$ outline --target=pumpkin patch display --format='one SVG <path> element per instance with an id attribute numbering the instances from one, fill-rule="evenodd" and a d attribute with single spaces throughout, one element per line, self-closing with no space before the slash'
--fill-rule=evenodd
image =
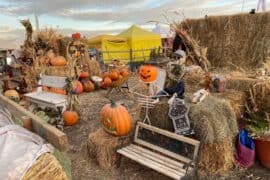
<path id="1" fill-rule="evenodd" d="M 72 83 L 72 93 L 77 94 L 81 94 L 83 91 L 83 86 L 81 82 L 77 80 L 74 80 Z"/>
<path id="2" fill-rule="evenodd" d="M 155 81 L 157 78 L 158 73 L 158 69 L 154 66 L 150 65 L 142 65 L 139 69 L 139 76 L 141 80 L 147 83 L 149 83 Z"/>
<path id="3" fill-rule="evenodd" d="M 64 121 L 65 125 L 70 126 L 75 125 L 78 121 L 78 113 L 74 111 L 65 111 L 62 116 L 63 116 Z"/>
<path id="4" fill-rule="evenodd" d="M 94 84 L 90 81 L 83 81 L 82 83 L 83 87 L 83 91 L 86 92 L 91 92 L 95 90 L 95 88 Z"/>
<path id="5" fill-rule="evenodd" d="M 110 134 L 117 136 L 122 136 L 126 135 L 130 132 L 131 128 L 131 117 L 129 113 L 125 107 L 121 105 L 116 104 L 112 99 L 110 104 L 106 104 L 101 110 L 100 114 L 101 118 L 101 122 L 104 128 L 104 130 Z"/>
<path id="6" fill-rule="evenodd" d="M 49 93 L 50 92 L 58 94 L 66 95 L 67 93 L 65 89 L 57 88 L 53 87 L 49 89 Z"/>
<path id="7" fill-rule="evenodd" d="M 66 59 L 62 56 L 58 56 L 54 57 L 54 58 L 50 60 L 50 64 L 54 66 L 63 66 L 67 65 L 67 63 Z"/>

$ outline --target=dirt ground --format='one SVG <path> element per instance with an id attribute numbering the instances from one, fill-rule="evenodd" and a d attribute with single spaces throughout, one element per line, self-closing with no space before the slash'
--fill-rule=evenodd
<path id="1" fill-rule="evenodd" d="M 80 120 L 78 124 L 74 126 L 65 128 L 65 132 L 69 138 L 70 148 L 67 153 L 72 162 L 72 175 L 74 180 L 108 180 L 106 179 L 115 180 L 145 180 L 150 179 L 165 180 L 170 178 L 168 178 L 152 170 L 144 167 L 134 162 L 124 158 L 119 168 L 110 171 L 108 170 L 102 170 L 94 160 L 89 158 L 87 148 L 88 135 L 98 129 L 101 125 L 99 121 L 99 114 L 101 107 L 110 101 L 105 97 L 106 91 L 101 90 L 90 93 L 79 95 L 80 104 L 76 108 L 80 115 Z M 230 175 L 226 177 L 212 177 L 209 175 L 202 179 L 216 179 L 233 180 L 237 179 L 241 180 L 243 179 L 266 180 L 270 179 L 270 171 L 264 168 L 258 163 L 250 170 L 238 169 L 234 169 Z M 136 110 L 135 108 L 135 101 L 127 92 L 118 93 L 114 90 L 110 96 L 110 97 L 117 101 L 122 101 L 134 118 Z M 136 82 L 131 82 L 130 84 L 131 88 Z"/>

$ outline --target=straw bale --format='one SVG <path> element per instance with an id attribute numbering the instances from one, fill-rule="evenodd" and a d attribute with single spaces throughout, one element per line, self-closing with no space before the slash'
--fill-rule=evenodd
<path id="1" fill-rule="evenodd" d="M 63 180 L 67 180 L 68 178 L 65 172 L 62 167 L 58 161 L 53 155 L 49 153 L 44 153 L 46 154 L 41 155 L 37 160 L 30 168 L 23 177 L 22 180 L 30 180 L 28 179 L 35 180 L 46 179 Z"/>
<path id="2" fill-rule="evenodd" d="M 101 168 L 107 170 L 111 170 L 119 166 L 120 164 L 120 158 L 121 156 L 117 153 L 117 149 L 118 149 L 126 145 L 130 142 L 130 138 L 129 136 L 123 137 L 117 137 L 110 135 L 107 133 L 101 128 L 94 132 L 89 134 L 88 143 L 88 150 L 90 158 L 95 159 Z"/>
<path id="3" fill-rule="evenodd" d="M 233 77 L 229 77 L 227 78 L 226 87 L 228 89 L 232 89 L 240 91 L 248 91 L 250 87 L 251 87 L 257 83 L 260 82 L 264 81 L 263 80 L 257 79 L 246 77 L 235 77 L 231 76 Z"/>
<path id="4" fill-rule="evenodd" d="M 199 44 L 204 47 L 208 47 L 207 56 L 212 66 L 217 67 L 232 67 L 232 63 L 233 64 L 246 69 L 253 69 L 262 65 L 266 58 L 270 56 L 270 52 L 268 47 L 270 46 L 270 38 L 269 34 L 270 24 L 270 12 L 265 13 L 247 14 L 241 14 L 226 16 L 207 16 L 202 19 L 189 19 L 182 23 L 183 26 L 194 38 L 199 40 Z"/>
<path id="5" fill-rule="evenodd" d="M 264 81 L 266 82 L 261 82 L 256 84 L 251 87 L 250 92 L 252 93 L 252 97 L 255 102 L 254 102 L 258 109 L 263 112 L 266 112 L 270 113 L 270 82 Z"/>

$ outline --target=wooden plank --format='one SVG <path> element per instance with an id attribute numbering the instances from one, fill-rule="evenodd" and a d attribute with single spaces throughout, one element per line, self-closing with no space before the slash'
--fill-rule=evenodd
<path id="1" fill-rule="evenodd" d="M 193 160 L 190 159 L 175 153 L 160 147 L 147 142 L 140 139 L 135 140 L 135 143 L 137 143 L 141 145 L 151 149 L 157 151 L 174 159 L 176 159 L 183 162 L 188 163 L 189 163 Z"/>
<path id="2" fill-rule="evenodd" d="M 148 159 L 150 159 L 161 164 L 177 171 L 181 172 L 185 174 L 186 172 L 186 170 L 184 168 L 183 170 L 184 164 L 168 158 L 160 154 L 152 152 L 152 151 L 145 149 L 135 145 L 131 145 L 124 148 L 130 151 L 134 152 Z"/>
<path id="3" fill-rule="evenodd" d="M 10 100 L 2 95 L 0 95 L 0 100 L 1 104 L 5 106 L 13 115 L 19 117 L 26 116 L 30 118 L 31 118 L 32 122 L 33 129 L 36 133 L 42 137 L 57 148 L 62 151 L 66 151 L 68 149 L 69 143 L 68 145 L 68 140 L 66 134 L 54 127 L 45 122 L 39 117 L 28 111 L 18 104 Z"/>
<path id="4" fill-rule="evenodd" d="M 161 173 L 174 179 L 175 179 L 179 180 L 180 178 L 185 176 L 185 174 L 181 172 L 176 171 L 167 167 L 152 160 L 144 158 L 137 154 L 131 151 L 128 151 L 124 149 L 121 149 L 117 151 L 119 153 L 137 162 Z"/>
<path id="5" fill-rule="evenodd" d="M 142 127 L 151 131 L 154 131 L 155 132 L 163 135 L 177 140 L 182 141 L 186 143 L 191 144 L 195 146 L 199 146 L 200 143 L 201 142 L 194 139 L 189 138 L 181 135 L 170 132 L 153 126 L 151 126 L 147 124 L 140 122 L 139 122 L 136 124 Z"/>
<path id="6" fill-rule="evenodd" d="M 46 86 L 51 87 L 63 88 L 67 83 L 66 81 L 67 77 L 52 76 L 48 76 L 44 75 L 41 78 L 41 84 Z"/>
<path id="7" fill-rule="evenodd" d="M 172 168 L 175 167 L 177 167 L 177 169 L 182 169 L 184 168 L 184 164 L 181 162 L 176 161 L 167 157 L 160 155 L 154 152 L 139 146 L 132 144 L 127 147 L 127 148 L 131 149 L 135 149 L 138 152 L 139 151 L 145 155 L 145 156 L 149 156 L 149 158 L 157 158 L 163 162 L 160 163 L 171 164 L 167 166 L 173 165 Z M 192 169 L 194 168 L 190 168 L 190 171 L 194 170 Z M 184 171 L 185 173 L 185 170 Z"/>

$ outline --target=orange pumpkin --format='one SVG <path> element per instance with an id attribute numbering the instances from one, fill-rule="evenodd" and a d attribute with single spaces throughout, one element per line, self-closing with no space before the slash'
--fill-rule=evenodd
<path id="1" fill-rule="evenodd" d="M 4 92 L 4 96 L 7 97 L 12 100 L 18 102 L 20 101 L 20 97 L 19 93 L 15 90 L 8 90 Z"/>
<path id="2" fill-rule="evenodd" d="M 63 114 L 62 113 L 63 117 L 65 125 L 70 126 L 71 126 L 77 123 L 78 121 L 78 113 L 74 111 L 65 111 Z"/>
<path id="3" fill-rule="evenodd" d="M 131 117 L 129 113 L 125 107 L 121 105 L 118 105 L 114 102 L 112 100 L 110 104 L 107 104 L 102 108 L 100 113 L 101 117 L 101 122 L 104 128 L 104 130 L 110 134 L 117 136 L 122 136 L 126 135 L 130 132 L 131 128 Z"/>
<path id="4" fill-rule="evenodd" d="M 157 78 L 158 73 L 158 69 L 154 66 L 150 65 L 144 65 L 140 67 L 139 70 L 139 76 L 142 81 L 149 83 L 155 81 Z"/>
<path id="5" fill-rule="evenodd" d="M 120 73 L 123 77 L 127 77 L 129 74 L 128 70 L 126 69 L 122 69 L 121 73 Z"/>
<path id="6" fill-rule="evenodd" d="M 77 94 L 81 94 L 83 91 L 83 86 L 81 82 L 76 80 L 75 79 L 72 83 L 72 93 Z"/>
<path id="7" fill-rule="evenodd" d="M 89 73 L 87 72 L 81 72 L 79 77 L 82 78 L 88 78 L 89 77 Z"/>
<path id="8" fill-rule="evenodd" d="M 110 73 L 110 77 L 112 81 L 114 81 L 118 80 L 119 76 L 119 73 L 117 71 L 113 71 Z"/>
<path id="9" fill-rule="evenodd" d="M 109 77 L 106 77 L 103 82 L 104 86 L 105 87 L 109 87 L 111 85 L 112 81 Z"/>
<path id="10" fill-rule="evenodd" d="M 91 92 L 95 90 L 95 88 L 94 84 L 90 81 L 83 81 L 82 83 L 84 92 Z"/>
<path id="11" fill-rule="evenodd" d="M 54 57 L 54 58 L 50 60 L 51 65 L 56 66 L 65 66 L 67 63 L 66 59 L 62 56 L 56 56 L 58 57 Z"/>
<path id="12" fill-rule="evenodd" d="M 103 77 L 104 80 L 106 77 L 110 77 L 110 73 L 108 72 L 104 72 L 102 77 Z"/>
<path id="13" fill-rule="evenodd" d="M 124 79 L 123 78 L 123 76 L 121 75 L 119 75 L 118 80 Z"/>
<path id="14" fill-rule="evenodd" d="M 117 69 L 113 69 L 112 72 L 117 72 L 115 73 L 120 74 L 119 70 Z"/>
<path id="15" fill-rule="evenodd" d="M 52 89 L 51 87 L 49 91 L 53 93 L 59 94 L 66 95 L 66 90 L 64 89 L 52 87 Z"/>

